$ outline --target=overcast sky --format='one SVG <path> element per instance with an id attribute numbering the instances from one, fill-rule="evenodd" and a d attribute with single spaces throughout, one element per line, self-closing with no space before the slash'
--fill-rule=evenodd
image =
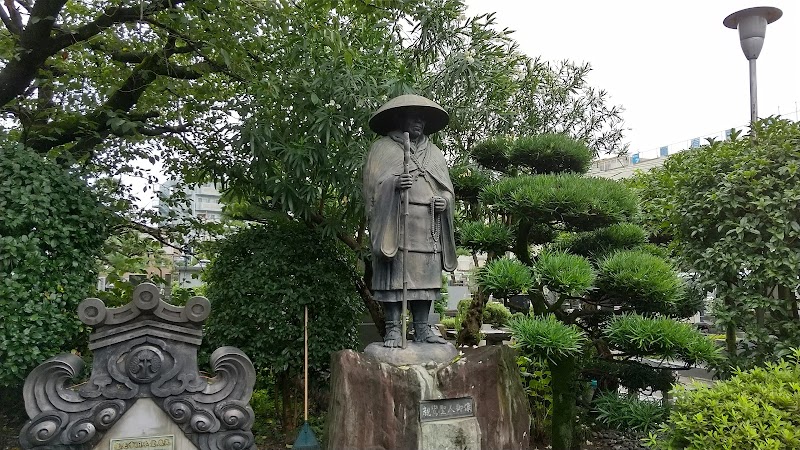
<path id="1" fill-rule="evenodd" d="M 607 90 L 612 102 L 625 107 L 626 139 L 631 145 L 631 153 L 640 152 L 643 158 L 657 156 L 658 147 L 671 144 L 671 150 L 694 137 L 702 137 L 749 122 L 749 92 L 748 63 L 741 50 L 737 31 L 724 27 L 722 21 L 727 15 L 740 9 L 756 6 L 774 6 L 783 10 L 783 17 L 767 27 L 764 47 L 757 61 L 759 117 L 778 113 L 797 121 L 796 109 L 800 102 L 800 0 L 770 0 L 766 3 L 736 0 L 682 0 L 660 1 L 612 0 L 467 0 L 469 15 L 496 11 L 498 25 L 516 30 L 515 37 L 524 53 L 550 60 L 569 60 L 591 63 L 593 70 L 589 78 L 590 85 Z"/>

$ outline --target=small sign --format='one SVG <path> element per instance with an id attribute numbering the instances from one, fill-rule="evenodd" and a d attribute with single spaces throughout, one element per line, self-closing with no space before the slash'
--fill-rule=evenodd
<path id="1" fill-rule="evenodd" d="M 466 397 L 462 398 L 433 400 L 420 401 L 420 421 L 425 422 L 455 418 L 466 417 L 474 417 L 474 403 L 472 397 Z"/>
<path id="2" fill-rule="evenodd" d="M 174 435 L 167 435 L 165 436 L 140 437 L 117 439 L 112 439 L 110 443 L 110 450 L 133 450 L 137 449 L 156 450 L 174 450 Z"/>

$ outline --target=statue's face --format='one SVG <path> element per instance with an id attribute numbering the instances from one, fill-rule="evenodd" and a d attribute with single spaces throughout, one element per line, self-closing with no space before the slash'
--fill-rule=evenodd
<path id="1" fill-rule="evenodd" d="M 414 115 L 408 115 L 403 118 L 402 123 L 402 131 L 406 131 L 409 133 L 409 137 L 413 140 L 415 140 L 420 137 L 423 133 L 425 128 L 425 121 L 421 117 Z"/>

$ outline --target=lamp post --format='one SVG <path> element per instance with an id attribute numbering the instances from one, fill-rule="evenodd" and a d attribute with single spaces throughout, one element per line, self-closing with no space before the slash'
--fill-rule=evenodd
<path id="1" fill-rule="evenodd" d="M 723 21 L 724 26 L 733 29 L 738 29 L 741 47 L 745 56 L 749 62 L 750 88 L 750 106 L 751 128 L 758 119 L 757 102 L 756 61 L 763 46 L 767 24 L 774 22 L 782 16 L 782 11 L 774 7 L 754 7 L 741 10 L 727 16 Z"/>

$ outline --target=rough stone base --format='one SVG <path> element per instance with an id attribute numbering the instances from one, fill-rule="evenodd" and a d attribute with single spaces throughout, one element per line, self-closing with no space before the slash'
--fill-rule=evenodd
<path id="1" fill-rule="evenodd" d="M 407 348 L 392 348 L 384 347 L 382 342 L 375 342 L 367 346 L 364 352 L 367 355 L 372 356 L 379 360 L 396 366 L 413 365 L 438 365 L 444 363 L 448 363 L 456 357 L 458 353 L 455 347 L 451 343 L 439 344 L 435 344 L 408 342 Z"/>
<path id="2" fill-rule="evenodd" d="M 332 355 L 331 397 L 326 432 L 328 449 L 333 450 L 428 450 L 441 447 L 427 445 L 431 430 L 447 441 L 447 435 L 460 442 L 463 434 L 465 446 L 469 443 L 470 429 L 461 427 L 468 422 L 461 422 L 457 428 L 451 423 L 465 419 L 420 423 L 420 400 L 469 397 L 474 399 L 475 416 L 472 420 L 477 422 L 480 446 L 466 449 L 501 450 L 526 449 L 529 445 L 529 405 L 521 383 L 514 350 L 505 346 L 489 346 L 469 350 L 462 358 L 430 368 L 421 365 L 393 366 L 368 355 L 347 350 Z"/>

